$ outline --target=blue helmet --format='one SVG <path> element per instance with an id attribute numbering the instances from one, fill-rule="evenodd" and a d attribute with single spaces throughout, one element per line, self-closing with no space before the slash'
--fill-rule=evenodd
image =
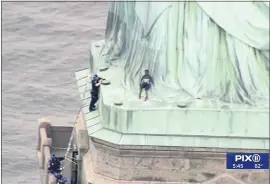
<path id="1" fill-rule="evenodd" d="M 55 158 L 56 155 L 55 154 L 51 154 L 51 158 Z"/>
<path id="2" fill-rule="evenodd" d="M 99 76 L 97 74 L 93 74 L 93 78 L 97 78 Z"/>

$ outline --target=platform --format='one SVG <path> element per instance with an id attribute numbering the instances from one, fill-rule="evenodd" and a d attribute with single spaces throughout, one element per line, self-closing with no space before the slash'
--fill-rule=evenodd
<path id="1" fill-rule="evenodd" d="M 102 85 L 98 111 L 89 113 L 88 108 L 90 100 L 90 82 L 87 76 L 90 72 L 86 69 L 76 72 L 76 78 L 82 102 L 84 105 L 84 116 L 88 129 L 89 136 L 95 137 L 115 144 L 126 145 L 144 145 L 167 146 L 196 147 L 252 149 L 266 150 L 269 149 L 269 109 L 258 108 L 228 104 L 213 100 L 203 100 L 197 99 L 188 103 L 185 108 L 178 108 L 178 101 L 168 103 L 157 98 L 151 99 L 147 102 L 138 99 L 137 94 L 129 91 L 124 88 L 121 82 L 123 75 L 123 69 L 111 66 L 108 70 L 97 73 L 110 81 L 111 85 Z M 92 52 L 98 53 L 102 46 L 96 48 L 97 43 L 92 47 L 95 47 Z M 114 102 L 123 102 L 122 106 L 116 106 Z M 95 61 L 101 66 L 105 62 L 101 61 Z"/>
<path id="2" fill-rule="evenodd" d="M 122 84 L 123 74 L 123 69 L 111 65 L 107 70 L 103 69 L 109 66 L 100 58 L 103 41 L 92 43 L 90 51 L 90 69 L 110 81 L 110 85 L 101 85 L 100 98 L 97 111 L 92 112 L 88 111 L 90 99 L 90 81 L 87 77 L 91 70 L 86 69 L 76 72 L 76 78 L 83 107 L 83 111 L 80 115 L 81 132 L 83 132 L 82 138 L 86 152 L 83 157 L 82 176 L 83 180 L 91 183 L 110 184 L 154 184 L 158 183 L 167 184 L 213 184 L 220 183 L 224 184 L 259 183 L 266 184 L 269 180 L 269 174 L 266 170 L 257 172 L 251 171 L 226 171 L 225 166 L 226 152 L 264 152 L 269 149 L 269 109 L 251 108 L 214 101 L 197 99 L 179 107 L 179 101 L 165 101 L 150 93 L 150 101 L 146 102 L 138 99 L 137 93 L 125 89 Z M 97 70 L 102 67 L 102 71 Z"/>

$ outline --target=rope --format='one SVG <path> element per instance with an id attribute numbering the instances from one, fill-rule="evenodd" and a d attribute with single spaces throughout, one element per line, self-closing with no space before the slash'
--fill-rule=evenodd
<path id="1" fill-rule="evenodd" d="M 64 160 L 66 160 L 69 162 L 61 167 L 64 169 L 62 170 L 63 172 L 66 166 L 67 168 L 68 164 L 72 163 L 76 165 L 79 165 L 75 162 L 71 160 L 73 159 L 73 160 L 75 159 L 69 157 Z"/>
<path id="2" fill-rule="evenodd" d="M 77 121 L 77 120 L 79 117 L 80 113 L 84 106 L 85 105 L 81 105 L 76 117 L 75 121 L 73 123 L 73 127 L 71 135 L 69 141 L 67 150 L 64 157 L 66 158 L 64 159 L 70 161 L 74 163 L 74 162 L 68 159 L 69 158 L 68 155 L 71 149 L 73 139 L 75 132 L 75 128 Z M 89 84 L 89 80 L 86 85 L 85 85 L 83 97 L 82 99 L 84 100 L 86 92 L 87 87 Z"/>
<path id="3" fill-rule="evenodd" d="M 75 127 L 80 114 L 83 108 L 84 108 L 84 104 L 82 103 L 75 119 L 73 123 L 73 127 L 71 135 L 69 140 L 68 147 L 64 156 L 65 160 L 69 161 L 68 164 L 71 163 L 72 163 L 77 165 L 77 163 L 73 161 L 74 159 L 75 158 L 70 158 L 68 155 L 71 149 L 72 144 L 74 136 L 74 135 L 76 132 Z M 89 84 L 89 83 L 88 79 L 87 82 L 85 86 L 84 91 L 83 97 L 82 99 L 84 100 L 86 92 L 86 90 Z M 62 166 L 62 172 L 64 171 L 65 167 L 66 166 L 68 165 L 63 163 Z"/>
<path id="4" fill-rule="evenodd" d="M 65 159 L 68 161 L 70 162 L 68 163 L 72 163 L 76 165 L 77 165 L 77 163 L 71 160 L 74 159 L 69 157 Z M 77 159 L 76 158 L 76 160 L 77 160 Z"/>

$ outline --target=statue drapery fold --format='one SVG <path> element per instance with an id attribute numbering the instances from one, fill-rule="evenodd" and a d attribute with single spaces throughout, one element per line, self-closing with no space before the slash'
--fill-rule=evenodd
<path id="1" fill-rule="evenodd" d="M 241 4 L 236 2 L 163 2 L 111 2 L 110 6 L 106 34 L 105 47 L 103 51 L 108 62 L 118 64 L 124 68 L 125 76 L 123 83 L 130 91 L 138 92 L 138 80 L 144 69 L 149 69 L 156 81 L 153 93 L 156 97 L 169 101 L 177 99 L 182 100 L 197 98 L 208 99 L 217 99 L 228 102 L 241 103 L 260 106 L 267 106 L 269 97 L 269 17 L 265 9 L 267 5 L 263 3 L 258 6 L 250 2 L 243 2 L 243 12 L 236 8 L 241 8 Z M 254 14 L 249 16 L 248 12 Z M 119 58 L 113 61 L 112 58 Z"/>

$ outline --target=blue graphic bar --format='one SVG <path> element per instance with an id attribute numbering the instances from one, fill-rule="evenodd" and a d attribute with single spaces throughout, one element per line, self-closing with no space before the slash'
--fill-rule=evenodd
<path id="1" fill-rule="evenodd" d="M 227 153 L 226 160 L 226 168 L 229 169 L 257 169 L 255 170 L 264 169 L 269 169 L 269 153 Z"/>

